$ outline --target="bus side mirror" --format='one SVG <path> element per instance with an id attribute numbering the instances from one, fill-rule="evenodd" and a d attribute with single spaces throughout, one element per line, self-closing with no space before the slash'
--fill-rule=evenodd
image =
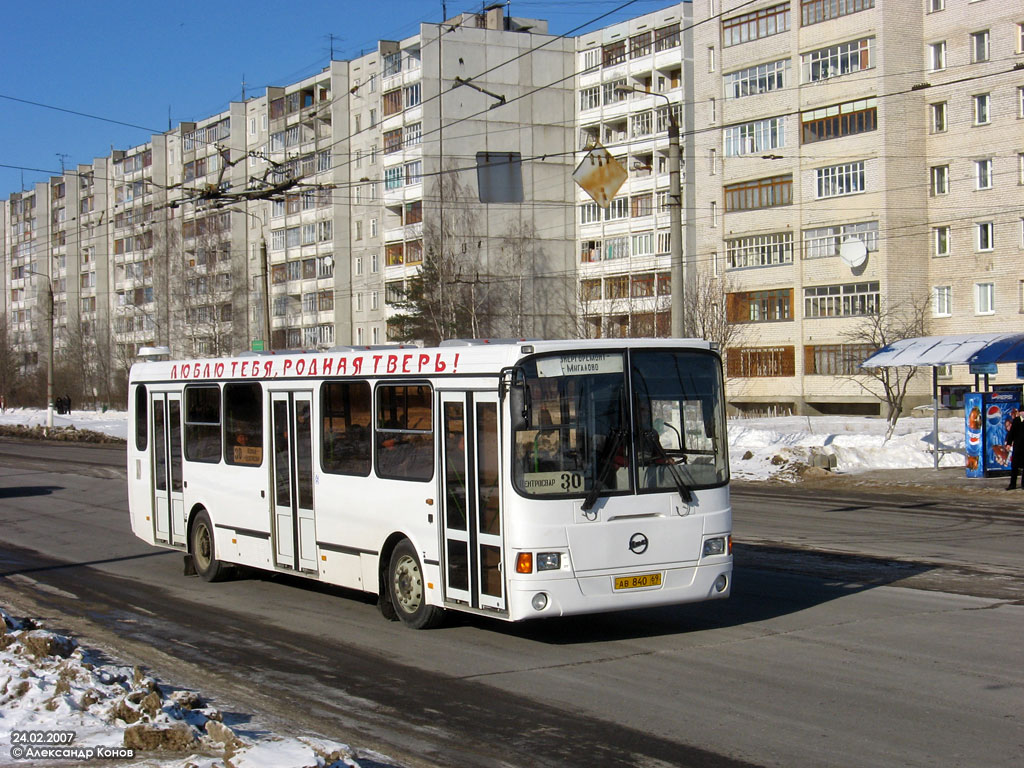
<path id="1" fill-rule="evenodd" d="M 522 382 L 513 382 L 510 391 L 510 414 L 512 430 L 531 429 L 532 411 L 529 387 Z"/>

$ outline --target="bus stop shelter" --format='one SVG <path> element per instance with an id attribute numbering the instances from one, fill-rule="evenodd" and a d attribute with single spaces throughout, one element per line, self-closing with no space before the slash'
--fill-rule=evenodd
<path id="1" fill-rule="evenodd" d="M 939 437 L 938 420 L 939 400 L 938 367 L 954 365 L 970 365 L 976 370 L 1000 364 L 1024 363 L 1024 333 L 977 333 L 954 335 L 916 337 L 899 340 L 879 349 L 860 365 L 864 368 L 891 367 L 932 367 L 933 411 L 933 449 L 934 467 L 938 469 L 939 457 Z M 989 374 L 985 372 L 986 390 Z"/>

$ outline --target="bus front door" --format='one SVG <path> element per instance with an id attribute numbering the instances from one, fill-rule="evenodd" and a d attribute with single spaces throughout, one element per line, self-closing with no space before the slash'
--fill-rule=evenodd
<path id="1" fill-rule="evenodd" d="M 475 608 L 506 609 L 503 551 L 503 529 L 500 472 L 500 449 L 497 394 L 476 392 L 442 392 L 441 397 L 444 441 L 442 477 L 443 491 L 443 539 L 442 558 L 446 599 L 463 603 Z"/>
<path id="2" fill-rule="evenodd" d="M 151 410 L 153 422 L 153 459 L 152 474 L 154 481 L 155 504 L 154 531 L 156 541 L 177 546 L 186 546 L 186 526 L 183 493 L 182 454 L 181 397 L 179 393 L 153 393 Z"/>
<path id="3" fill-rule="evenodd" d="M 273 462 L 274 499 L 272 515 L 276 565 L 295 570 L 317 572 L 315 520 L 313 492 L 312 428 L 312 396 L 310 392 L 272 392 Z"/>

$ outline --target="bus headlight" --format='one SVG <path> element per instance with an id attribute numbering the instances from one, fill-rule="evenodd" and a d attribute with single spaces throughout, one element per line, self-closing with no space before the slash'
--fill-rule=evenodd
<path id="1" fill-rule="evenodd" d="M 537 571 L 542 571 L 559 570 L 561 567 L 561 557 L 560 553 L 555 552 L 551 553 L 537 553 Z"/>
<path id="2" fill-rule="evenodd" d="M 711 556 L 724 554 L 726 550 L 726 541 L 725 537 L 716 537 L 705 540 L 703 547 L 703 556 Z"/>
<path id="3" fill-rule="evenodd" d="M 544 592 L 539 592 L 532 597 L 531 602 L 532 607 L 537 611 L 542 611 L 548 606 L 548 597 Z"/>

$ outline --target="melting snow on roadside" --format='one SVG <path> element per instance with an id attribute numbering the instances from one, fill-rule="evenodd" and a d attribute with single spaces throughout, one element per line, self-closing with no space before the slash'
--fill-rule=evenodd
<path id="1" fill-rule="evenodd" d="M 348 766 L 386 765 L 382 757 L 357 758 L 345 744 L 311 738 L 281 738 L 271 733 L 226 725 L 222 714 L 191 691 L 171 690 L 136 668 L 118 666 L 93 651 L 80 647 L 74 639 L 40 629 L 30 620 L 17 620 L 0 608 L 0 763 L 7 764 L 8 756 L 29 765 L 84 765 L 96 761 L 131 768 L 337 768 Z M 43 744 L 20 738 L 23 733 L 39 735 L 55 743 Z M 49 753 L 27 750 L 68 750 Z"/>

